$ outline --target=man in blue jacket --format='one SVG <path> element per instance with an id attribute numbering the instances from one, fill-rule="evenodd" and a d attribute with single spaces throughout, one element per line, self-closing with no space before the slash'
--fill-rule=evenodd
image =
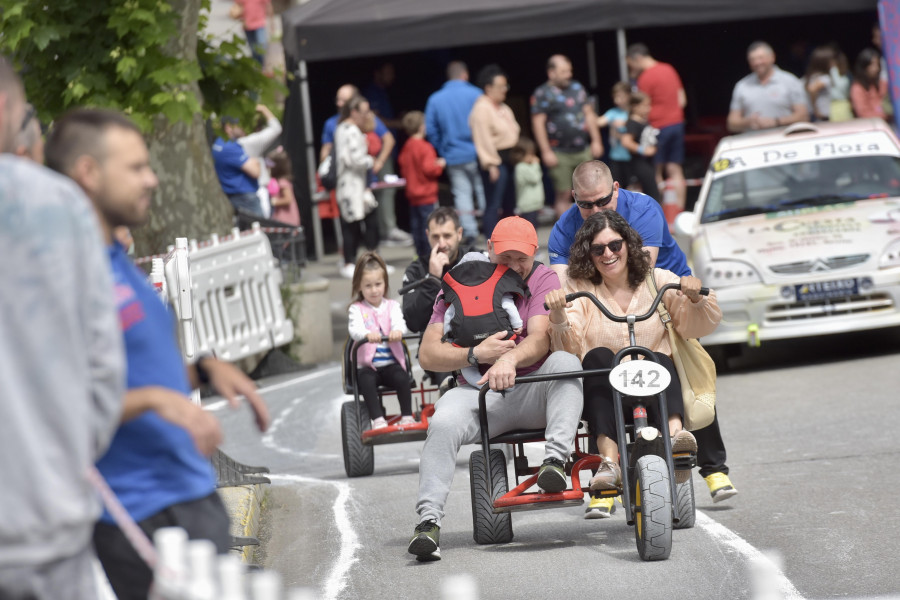
<path id="1" fill-rule="evenodd" d="M 79 109 L 66 114 L 55 125 L 47 143 L 46 160 L 49 167 L 72 178 L 91 200 L 109 250 L 115 298 L 126 354 L 126 388 L 121 423 L 107 452 L 96 465 L 131 517 L 150 535 L 161 527 L 177 526 L 186 529 L 190 538 L 212 539 L 221 554 L 227 552 L 230 544 L 228 516 L 215 490 L 216 480 L 208 457 L 222 439 L 221 430 L 215 416 L 190 402 L 190 390 L 206 380 L 234 405 L 238 395 L 244 395 L 254 410 L 259 429 L 266 430 L 269 418 L 266 408 L 251 380 L 230 364 L 208 357 L 185 369 L 176 340 L 173 317 L 149 283 L 145 274 L 130 261 L 121 245 L 113 239 L 112 230 L 119 226 L 135 227 L 145 223 L 157 179 L 150 166 L 148 150 L 138 128 L 123 115 L 109 110 Z M 119 599 L 146 598 L 153 575 L 106 511 L 94 530 L 96 552 Z"/>
<path id="2" fill-rule="evenodd" d="M 572 176 L 574 206 L 568 209 L 553 227 L 548 243 L 550 266 L 558 275 L 564 289 L 567 279 L 569 251 L 576 233 L 586 218 L 602 210 L 613 210 L 621 214 L 640 235 L 655 267 L 666 269 L 680 276 L 692 275 L 685 256 L 670 233 L 661 206 L 652 198 L 644 194 L 621 189 L 613 178 L 607 165 L 600 161 L 594 160 L 580 163 Z M 726 453 L 717 418 L 709 426 L 693 432 L 697 440 L 699 470 L 707 484 L 714 502 L 725 500 L 737 493 L 728 476 Z M 586 518 L 601 518 L 610 515 L 613 498 L 592 499 Z"/>
<path id="3" fill-rule="evenodd" d="M 446 160 L 446 169 L 450 182 L 456 208 L 460 215 L 464 238 L 464 246 L 472 245 L 476 240 L 479 231 L 475 215 L 475 206 L 473 194 L 479 210 L 483 210 L 485 205 L 485 194 L 477 161 L 477 157 L 468 120 L 472 108 L 477 98 L 483 94 L 482 90 L 470 83 L 467 66 L 462 61 L 452 61 L 447 68 L 447 82 L 429 97 L 425 107 L 426 136 L 436 149 L 438 154 Z"/>

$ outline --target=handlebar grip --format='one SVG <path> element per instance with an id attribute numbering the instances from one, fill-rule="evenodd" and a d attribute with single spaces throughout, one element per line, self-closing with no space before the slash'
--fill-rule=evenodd
<path id="1" fill-rule="evenodd" d="M 701 287 L 699 291 L 700 296 L 701 295 L 708 296 L 710 291 L 710 289 L 706 287 Z"/>
<path id="2" fill-rule="evenodd" d="M 590 295 L 590 292 L 573 292 L 565 296 L 565 300 L 567 303 L 571 302 L 576 299 Z M 550 310 L 546 302 L 544 302 L 543 306 L 545 310 Z"/>

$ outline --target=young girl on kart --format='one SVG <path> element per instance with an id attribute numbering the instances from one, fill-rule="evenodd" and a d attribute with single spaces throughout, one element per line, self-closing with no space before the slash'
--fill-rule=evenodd
<path id="1" fill-rule="evenodd" d="M 374 429 L 386 427 L 387 423 L 377 390 L 379 385 L 387 387 L 396 391 L 401 413 L 400 425 L 408 425 L 416 422 L 412 414 L 412 399 L 406 362 L 401 340 L 407 329 L 399 303 L 386 297 L 388 290 L 387 268 L 382 258 L 373 252 L 364 252 L 357 261 L 352 280 L 352 296 L 354 300 L 349 307 L 349 335 L 354 341 L 367 340 L 371 343 L 361 345 L 357 352 L 357 381 L 360 393 L 363 397 Z M 382 336 L 389 337 L 389 342 L 382 342 Z"/>
<path id="2" fill-rule="evenodd" d="M 577 233 L 570 254 L 566 289 L 549 292 L 544 300 L 549 308 L 551 349 L 569 351 L 581 358 L 584 369 L 611 367 L 616 352 L 629 344 L 626 326 L 606 320 L 593 304 L 583 299 L 566 304 L 565 293 L 588 290 L 616 315 L 643 314 L 649 309 L 655 297 L 646 279 L 651 273 L 658 289 L 668 283 L 681 283 L 682 291 L 670 290 L 662 297 L 677 334 L 686 339 L 703 337 L 715 329 L 723 316 L 712 290 L 707 297 L 699 295 L 701 280 L 690 276 L 680 277 L 664 269 L 651 269 L 649 253 L 643 250 L 641 236 L 614 210 L 605 210 L 589 217 Z M 584 417 L 588 422 L 590 432 L 595 436 L 603 462 L 590 483 L 591 490 L 617 489 L 621 483 L 612 390 L 606 377 L 590 377 L 584 379 Z M 667 391 L 668 425 L 672 438 L 672 452 L 696 452 L 697 444 L 692 434 L 682 428 L 683 400 L 666 329 L 658 317 L 635 323 L 636 344 L 651 349 L 672 377 Z M 584 518 L 606 518 L 614 511 L 613 497 L 593 499 Z M 690 471 L 675 470 L 676 484 L 690 478 Z M 660 422 L 657 408 L 652 403 L 647 407 L 651 421 Z"/>

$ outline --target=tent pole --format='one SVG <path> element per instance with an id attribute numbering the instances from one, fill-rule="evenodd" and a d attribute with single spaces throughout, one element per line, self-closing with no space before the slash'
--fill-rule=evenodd
<path id="1" fill-rule="evenodd" d="M 589 83 L 590 87 L 588 92 L 594 95 L 597 91 L 598 82 L 597 77 L 597 72 L 596 57 L 595 44 L 593 32 L 587 34 L 587 53 L 588 65 Z"/>
<path id="2" fill-rule="evenodd" d="M 317 189 L 316 170 L 318 163 L 316 159 L 312 131 L 311 107 L 307 66 L 305 60 L 300 60 L 298 65 L 297 76 L 299 80 L 304 134 L 304 142 L 306 154 L 308 181 L 312 203 L 312 226 L 316 259 L 321 260 L 324 255 L 324 248 L 321 221 L 318 215 L 318 208 L 316 198 Z"/>
<path id="3" fill-rule="evenodd" d="M 629 81 L 629 76 L 627 66 L 625 59 L 626 49 L 626 34 L 624 28 L 619 28 L 617 31 L 617 43 L 619 63 L 620 81 Z"/>

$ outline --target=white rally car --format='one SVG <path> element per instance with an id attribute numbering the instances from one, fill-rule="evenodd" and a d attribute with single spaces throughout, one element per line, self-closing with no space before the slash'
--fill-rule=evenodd
<path id="1" fill-rule="evenodd" d="M 675 223 L 676 236 L 688 252 L 695 275 L 716 291 L 724 318 L 715 332 L 702 340 L 705 346 L 744 344 L 756 345 L 771 340 L 900 326 L 900 141 L 883 121 L 871 119 L 836 123 L 798 123 L 786 128 L 726 137 L 718 145 L 694 211 L 680 214 Z"/>

